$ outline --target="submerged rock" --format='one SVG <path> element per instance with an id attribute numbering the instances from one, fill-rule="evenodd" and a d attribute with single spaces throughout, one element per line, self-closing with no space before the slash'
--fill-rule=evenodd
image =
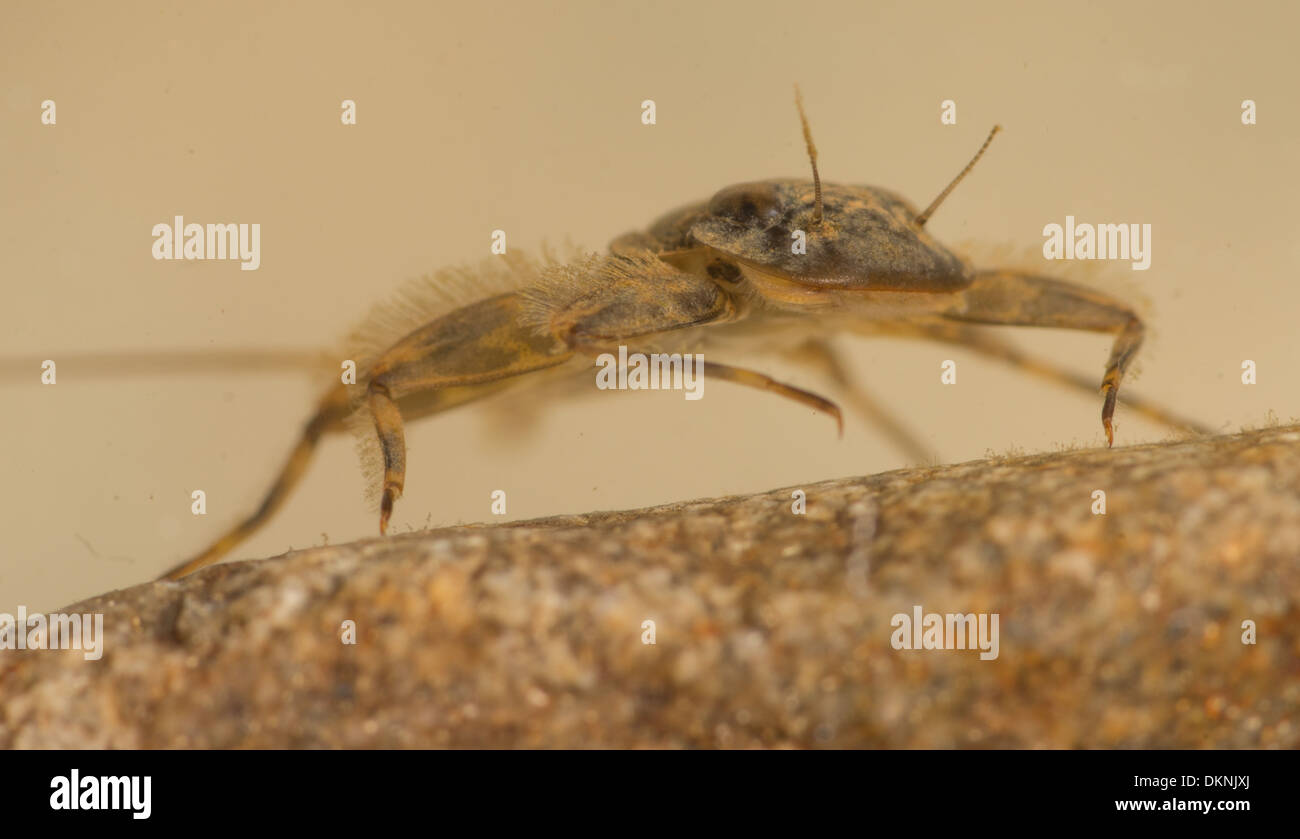
<path id="1" fill-rule="evenodd" d="M 81 651 L 0 650 L 0 747 L 1162 747 L 1300 747 L 1300 428 L 1292 426 L 1195 441 L 985 461 L 828 482 L 749 496 L 488 527 L 459 527 L 294 552 L 275 559 L 219 565 L 174 583 L 149 583 L 103 595 L 61 611 L 104 614 L 103 656 L 89 661 Z M 904 615 L 910 622 L 918 606 L 925 615 L 998 615 L 996 659 L 972 649 L 897 649 Z M 806 492 L 806 514 L 793 513 L 795 488 Z M 931 640 L 954 641 L 946 624 Z"/>

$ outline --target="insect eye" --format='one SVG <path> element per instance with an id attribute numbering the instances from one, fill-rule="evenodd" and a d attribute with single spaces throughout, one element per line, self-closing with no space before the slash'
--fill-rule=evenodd
<path id="1" fill-rule="evenodd" d="M 715 280 L 721 281 L 731 285 L 738 283 L 742 278 L 742 271 L 730 262 L 719 260 L 715 260 L 707 265 L 705 270 L 709 277 Z"/>
<path id="2" fill-rule="evenodd" d="M 781 216 L 781 205 L 775 191 L 771 186 L 762 184 L 743 184 L 726 188 L 717 193 L 709 202 L 709 213 L 714 216 L 725 218 L 743 224 L 758 222 L 775 222 Z"/>

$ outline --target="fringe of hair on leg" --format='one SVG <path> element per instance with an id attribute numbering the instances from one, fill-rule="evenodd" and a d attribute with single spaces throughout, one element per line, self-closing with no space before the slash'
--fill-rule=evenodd
<path id="1" fill-rule="evenodd" d="M 375 305 L 343 343 L 344 357 L 356 362 L 356 383 L 347 387 L 353 410 L 344 423 L 354 438 L 369 506 L 377 510 L 384 472 L 382 453 L 366 400 L 370 371 L 389 349 L 416 330 L 465 306 L 500 294 L 519 291 L 540 282 L 547 271 L 560 269 L 564 257 L 571 262 L 580 258 L 582 252 L 567 241 L 558 251 L 544 244 L 539 258 L 517 250 L 485 258 L 477 264 L 444 268 L 405 283 L 389 299 Z"/>

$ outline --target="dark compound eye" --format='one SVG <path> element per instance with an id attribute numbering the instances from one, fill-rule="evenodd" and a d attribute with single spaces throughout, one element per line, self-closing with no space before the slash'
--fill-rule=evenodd
<path id="1" fill-rule="evenodd" d="M 765 226 L 778 220 L 782 211 L 779 198 L 775 190 L 771 185 L 759 184 L 742 184 L 723 189 L 712 198 L 709 204 L 709 213 L 714 216 L 729 219 L 742 225 L 760 224 Z"/>
<path id="2" fill-rule="evenodd" d="M 716 260 L 706 265 L 706 273 L 713 279 L 732 284 L 739 282 L 742 277 L 741 271 L 734 264 L 720 260 Z"/>

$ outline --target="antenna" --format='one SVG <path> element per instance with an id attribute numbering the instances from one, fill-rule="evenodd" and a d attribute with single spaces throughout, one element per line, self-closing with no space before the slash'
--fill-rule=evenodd
<path id="1" fill-rule="evenodd" d="M 993 138 L 1001 129 L 1001 125 L 995 125 L 979 150 L 967 165 L 929 206 L 915 218 L 914 223 L 919 227 L 923 226 L 929 218 L 952 191 L 973 168 L 989 146 Z"/>
<path id="2" fill-rule="evenodd" d="M 815 191 L 815 208 L 812 221 L 814 225 L 821 225 L 823 217 L 823 207 L 821 183 L 817 166 L 817 150 L 813 141 L 809 125 L 804 108 L 800 87 L 795 83 L 795 99 L 801 122 L 805 141 L 812 168 Z"/>

